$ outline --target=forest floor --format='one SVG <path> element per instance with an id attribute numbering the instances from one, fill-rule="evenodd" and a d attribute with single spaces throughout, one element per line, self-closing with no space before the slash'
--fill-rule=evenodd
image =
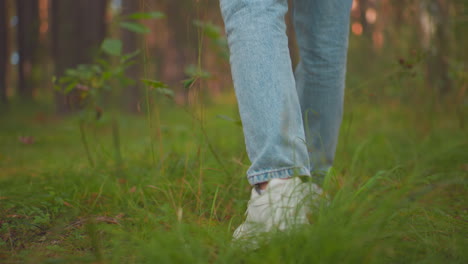
<path id="1" fill-rule="evenodd" d="M 242 222 L 250 190 L 244 175 L 249 163 L 244 148 L 242 129 L 237 121 L 237 111 L 231 95 L 220 102 L 198 106 L 187 112 L 177 106 L 161 103 L 150 117 L 118 114 L 119 143 L 112 137 L 112 114 L 105 112 L 101 120 L 83 125 L 91 162 L 82 143 L 78 117 L 61 118 L 52 114 L 50 107 L 27 107 L 14 105 L 0 117 L 0 263 L 468 263 L 468 144 L 467 129 L 457 116 L 442 109 L 427 111 L 414 108 L 412 103 L 368 100 L 364 102 L 347 104 L 335 164 L 335 172 L 329 176 L 325 188 L 331 198 L 331 204 L 310 215 L 311 225 L 290 234 L 280 234 L 257 250 L 247 251 L 230 242 L 233 229 Z"/>

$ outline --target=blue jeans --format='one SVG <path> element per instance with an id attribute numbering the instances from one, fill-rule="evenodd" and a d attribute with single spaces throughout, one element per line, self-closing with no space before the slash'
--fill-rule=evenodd
<path id="1" fill-rule="evenodd" d="M 349 28 L 349 17 L 352 0 L 294 0 L 293 16 L 300 56 L 300 63 L 293 73 L 284 18 L 288 8 L 287 0 L 220 0 L 221 9 L 225 24 L 230 52 L 230 60 L 233 79 L 244 131 L 247 152 L 252 163 L 247 173 L 250 184 L 254 185 L 275 178 L 287 178 L 297 175 L 309 176 L 329 169 L 333 163 L 342 116 Z"/>

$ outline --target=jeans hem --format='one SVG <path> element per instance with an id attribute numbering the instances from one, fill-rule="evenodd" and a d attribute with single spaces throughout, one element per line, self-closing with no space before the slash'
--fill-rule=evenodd
<path id="1" fill-rule="evenodd" d="M 303 167 L 287 167 L 289 168 L 284 168 L 272 170 L 270 170 L 258 173 L 252 175 L 248 175 L 248 180 L 251 185 L 260 184 L 258 183 L 266 182 L 272 179 L 281 179 L 290 178 L 296 176 L 309 176 L 310 178 L 310 172 L 307 168 Z"/>

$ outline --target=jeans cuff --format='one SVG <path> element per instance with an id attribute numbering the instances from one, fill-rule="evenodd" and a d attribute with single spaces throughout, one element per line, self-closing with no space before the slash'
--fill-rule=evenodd
<path id="1" fill-rule="evenodd" d="M 248 175 L 248 180 L 251 185 L 260 184 L 258 183 L 266 182 L 272 179 L 281 179 L 290 178 L 296 176 L 310 176 L 310 172 L 307 168 L 303 167 L 291 167 L 287 168 L 284 168 L 264 171 L 264 172 L 257 173 L 250 175 Z"/>

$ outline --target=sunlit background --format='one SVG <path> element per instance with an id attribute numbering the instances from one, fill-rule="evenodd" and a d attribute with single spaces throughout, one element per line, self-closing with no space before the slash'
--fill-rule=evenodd
<path id="1" fill-rule="evenodd" d="M 90 64 L 98 55 L 98 47 L 105 38 L 123 39 L 125 52 L 141 50 L 137 65 L 126 73 L 138 83 L 117 88 L 114 93 L 126 97 L 125 109 L 136 112 L 144 87 L 137 81 L 141 79 L 156 79 L 165 83 L 176 93 L 177 103 L 185 103 L 188 98 L 181 82 L 190 77 L 190 69 L 201 68 L 209 74 L 204 83 L 202 92 L 212 99 L 224 91 L 230 91 L 232 87 L 229 75 L 228 58 L 225 42 L 223 26 L 217 0 L 191 1 L 154 1 L 150 0 L 132 1 L 82 1 L 78 4 L 67 1 L 40 0 L 36 1 L 4 1 L 1 17 L 7 22 L 1 39 L 6 56 L 0 59 L 2 74 L 1 86 L 2 102 L 21 100 L 51 101 L 58 96 L 53 90 L 52 80 L 61 76 L 67 68 L 75 67 L 80 64 Z M 419 84 L 442 94 L 452 93 L 465 94 L 464 88 L 467 56 L 466 4 L 462 1 L 410 0 L 390 1 L 386 0 L 354 0 L 351 14 L 348 89 L 363 89 L 362 80 L 368 80 L 373 88 L 366 92 L 378 96 L 384 90 L 377 90 L 382 79 L 395 77 L 395 71 L 405 71 L 418 78 Z M 135 34 L 119 27 L 119 20 L 126 14 L 141 11 L 160 11 L 166 15 L 163 19 L 139 21 L 151 30 L 143 34 Z M 290 38 L 290 46 L 293 63 L 297 63 L 298 57 L 294 39 Z M 287 16 L 288 34 L 293 35 L 293 29 Z M 393 93 L 400 93 L 403 87 L 393 87 Z M 194 20 L 205 24 L 197 26 Z M 56 23 L 55 29 L 49 25 Z M 66 106 L 57 107 L 64 110 Z"/>

